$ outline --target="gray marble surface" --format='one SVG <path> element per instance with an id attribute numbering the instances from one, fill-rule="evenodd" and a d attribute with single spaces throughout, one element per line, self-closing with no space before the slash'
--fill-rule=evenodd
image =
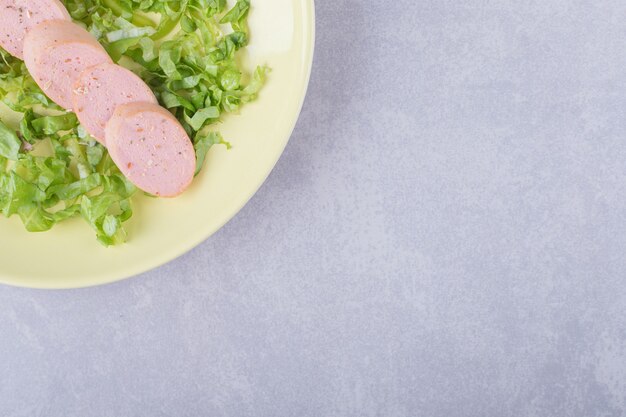
<path id="1" fill-rule="evenodd" d="M 318 0 L 318 45 L 310 91 L 299 123 L 283 158 L 263 188 L 233 221 L 197 249 L 159 270 L 110 286 L 66 292 L 46 292 L 0 287 L 0 416 L 7 417 L 231 416 L 235 417 L 374 416 L 387 417 L 626 416 L 626 8 L 623 1 L 403 0 L 388 1 Z"/>

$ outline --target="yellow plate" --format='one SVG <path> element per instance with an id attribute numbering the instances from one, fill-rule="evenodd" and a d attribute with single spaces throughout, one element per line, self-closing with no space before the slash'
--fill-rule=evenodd
<path id="1" fill-rule="evenodd" d="M 49 232 L 36 234 L 26 232 L 18 218 L 6 219 L 0 216 L 0 282 L 18 286 L 42 288 L 74 288 L 104 284 L 142 273 L 170 261 L 196 246 L 216 231 L 235 215 L 260 187 L 278 160 L 293 130 L 305 96 L 311 68 L 314 45 L 314 0 L 254 0 L 249 23 L 253 38 L 248 48 L 246 60 L 250 63 L 268 64 L 272 69 L 268 82 L 257 102 L 247 105 L 239 116 L 229 117 L 219 129 L 235 146 L 229 151 L 216 147 L 210 152 L 205 169 L 188 192 L 174 200 L 161 200 L 141 197 L 136 200 L 134 218 L 128 223 L 129 243 L 113 248 L 105 248 L 97 242 L 91 229 L 80 220 L 65 222 Z"/>

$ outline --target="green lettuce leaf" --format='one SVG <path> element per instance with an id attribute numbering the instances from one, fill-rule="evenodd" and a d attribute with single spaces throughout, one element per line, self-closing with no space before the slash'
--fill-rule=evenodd
<path id="1" fill-rule="evenodd" d="M 14 160 L 14 161 L 18 159 L 21 143 L 15 131 L 8 128 L 5 124 L 0 121 L 0 156 L 10 160 Z"/>

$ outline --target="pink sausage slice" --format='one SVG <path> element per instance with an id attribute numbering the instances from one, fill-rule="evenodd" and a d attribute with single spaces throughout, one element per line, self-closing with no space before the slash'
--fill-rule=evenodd
<path id="1" fill-rule="evenodd" d="M 101 143 L 105 143 L 105 127 L 117 107 L 121 105 L 136 102 L 145 102 L 157 104 L 157 99 L 149 87 L 144 83 L 142 79 L 130 71 L 116 64 L 106 63 L 89 68 L 82 73 L 74 85 L 72 94 L 73 102 L 73 108 L 79 120 L 88 132 Z"/>
<path id="2" fill-rule="evenodd" d="M 62 20 L 71 21 L 71 17 L 62 3 L 58 0 L 0 0 L 0 45 L 11 54 L 21 59 L 23 58 L 24 44 L 24 39 L 26 35 L 32 28 L 45 21 L 52 20 Z"/>
<path id="3" fill-rule="evenodd" d="M 72 108 L 72 93 L 73 85 L 84 70 L 95 65 L 113 62 L 108 54 L 93 36 L 83 28 L 71 22 L 58 20 L 44 22 L 31 29 L 24 40 L 24 61 L 29 71 L 37 83 L 48 96 L 59 105 L 68 110 Z"/>
<path id="4" fill-rule="evenodd" d="M 27 50 L 25 50 L 25 55 L 31 56 L 40 54 L 48 48 L 52 46 L 58 45 L 74 41 L 80 41 L 92 44 L 96 46 L 99 45 L 94 36 L 82 27 L 69 21 L 58 19 L 46 21 L 32 28 L 25 37 L 25 42 L 30 38 Z"/>
<path id="5" fill-rule="evenodd" d="M 186 190 L 193 180 L 196 162 L 194 148 L 191 141 L 183 128 L 172 114 L 157 104 L 147 103 L 132 103 L 119 106 L 108 123 L 105 130 L 106 143 L 111 157 L 124 175 L 141 190 L 162 197 L 174 197 Z"/>

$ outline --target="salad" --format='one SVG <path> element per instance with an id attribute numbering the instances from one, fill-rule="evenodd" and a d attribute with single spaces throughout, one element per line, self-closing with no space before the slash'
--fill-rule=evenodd
<path id="1" fill-rule="evenodd" d="M 231 146 L 214 127 L 226 113 L 237 113 L 242 106 L 256 98 L 270 70 L 262 65 L 249 73 L 238 63 L 237 54 L 248 44 L 249 33 L 246 21 L 250 8 L 250 0 L 239 0 L 230 8 L 224 0 L 183 0 L 174 2 L 163 0 L 64 0 L 63 4 L 75 22 L 87 29 L 100 43 L 115 62 L 133 71 L 149 86 L 161 106 L 169 110 L 192 141 L 196 159 L 195 174 L 202 169 L 207 152 L 214 145 Z M 5 217 L 19 216 L 28 232 L 48 231 L 58 223 L 78 216 L 94 229 L 98 241 L 107 246 L 123 243 L 128 238 L 123 224 L 133 216 L 132 197 L 141 192 L 120 170 L 105 147 L 89 134 L 73 112 L 67 111 L 48 98 L 32 77 L 23 61 L 0 49 L 0 99 L 13 113 L 15 122 L 0 119 L 0 211 Z"/>

